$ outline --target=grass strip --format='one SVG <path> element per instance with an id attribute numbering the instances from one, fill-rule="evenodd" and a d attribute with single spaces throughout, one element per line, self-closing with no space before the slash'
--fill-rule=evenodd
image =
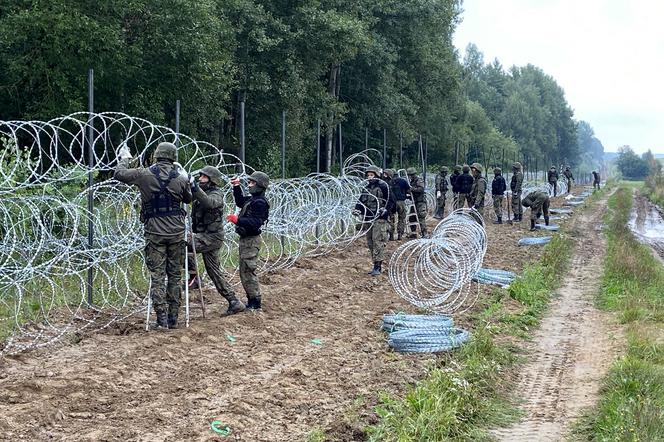
<path id="1" fill-rule="evenodd" d="M 598 404 L 577 426 L 576 434 L 586 440 L 595 441 L 664 441 L 664 268 L 648 248 L 637 241 L 627 226 L 633 202 L 632 190 L 622 187 L 609 200 L 609 212 L 606 219 L 608 246 L 601 291 L 598 297 L 599 307 L 617 313 L 619 321 L 626 325 L 627 348 L 624 356 L 615 363 L 603 383 Z"/>

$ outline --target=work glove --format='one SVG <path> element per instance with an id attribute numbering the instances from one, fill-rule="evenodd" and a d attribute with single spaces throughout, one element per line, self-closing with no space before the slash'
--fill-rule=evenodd
<path id="1" fill-rule="evenodd" d="M 381 207 L 378 212 L 378 216 L 379 218 L 383 218 L 387 213 L 387 212 L 386 208 L 382 207 Z"/>
<path id="2" fill-rule="evenodd" d="M 352 215 L 356 216 L 360 216 L 361 215 L 361 211 L 358 209 L 353 209 L 352 211 Z"/>
<path id="3" fill-rule="evenodd" d="M 196 192 L 200 189 L 197 181 L 194 176 L 190 175 L 188 175 L 188 180 L 190 184 L 192 192 Z"/>
<path id="4" fill-rule="evenodd" d="M 121 160 L 130 159 L 133 157 L 126 143 L 123 143 L 118 153 L 118 158 Z"/>
<path id="5" fill-rule="evenodd" d="M 230 222 L 234 224 L 237 224 L 238 220 L 238 216 L 235 214 L 229 214 L 226 219 Z"/>
<path id="6" fill-rule="evenodd" d="M 235 177 L 231 179 L 230 182 L 233 187 L 239 186 L 240 184 L 240 179 L 237 177 Z"/>
<path id="7" fill-rule="evenodd" d="M 441 191 L 437 191 L 436 196 L 438 197 L 436 198 L 440 198 L 442 194 Z"/>

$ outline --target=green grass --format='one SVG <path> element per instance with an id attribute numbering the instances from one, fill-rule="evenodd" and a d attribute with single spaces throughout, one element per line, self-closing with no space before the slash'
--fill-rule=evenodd
<path id="1" fill-rule="evenodd" d="M 627 348 L 626 353 L 611 369 L 603 384 L 599 403 L 577 427 L 576 435 L 584 439 L 594 441 L 664 441 L 664 269 L 648 248 L 637 242 L 627 227 L 627 223 L 633 202 L 631 186 L 622 186 L 609 201 L 610 211 L 606 219 L 608 246 L 601 291 L 598 297 L 598 304 L 605 309 L 616 312 L 620 321 L 626 325 Z"/>
<path id="2" fill-rule="evenodd" d="M 491 440 L 486 429 L 492 426 L 505 425 L 516 420 L 520 412 L 511 402 L 507 372 L 514 369 L 519 360 L 514 342 L 521 338 L 527 338 L 531 329 L 537 326 L 549 303 L 551 292 L 558 286 L 568 264 L 573 248 L 573 239 L 565 234 L 560 234 L 544 247 L 541 261 L 529 266 L 508 290 L 496 289 L 473 320 L 474 324 L 472 340 L 454 353 L 443 355 L 436 366 L 430 370 L 426 378 L 409 388 L 403 398 L 384 394 L 375 410 L 379 418 L 379 423 L 367 429 L 370 441 L 476 441 Z M 515 310 L 514 299 L 518 302 Z"/>

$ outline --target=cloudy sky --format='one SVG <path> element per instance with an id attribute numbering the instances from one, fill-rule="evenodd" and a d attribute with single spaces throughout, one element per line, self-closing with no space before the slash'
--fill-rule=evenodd
<path id="1" fill-rule="evenodd" d="M 462 56 L 468 43 L 475 43 L 484 54 L 486 63 L 496 58 L 505 66 L 534 64 L 552 76 L 565 91 L 567 100 L 575 112 L 575 118 L 588 121 L 607 151 L 616 151 L 618 147 L 627 144 L 639 153 L 651 149 L 657 153 L 664 153 L 664 13 L 664 2 L 647 0 L 464 0 L 462 22 L 457 29 L 454 41 Z"/>

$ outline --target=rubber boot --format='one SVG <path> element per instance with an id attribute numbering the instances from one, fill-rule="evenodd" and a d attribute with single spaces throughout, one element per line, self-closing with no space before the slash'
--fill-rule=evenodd
<path id="1" fill-rule="evenodd" d="M 545 225 L 548 226 L 549 226 L 549 217 L 547 216 L 544 217 L 545 221 Z"/>
<path id="2" fill-rule="evenodd" d="M 535 225 L 535 220 L 531 219 L 530 224 L 531 224 L 530 231 L 534 231 L 536 230 Z"/>
<path id="3" fill-rule="evenodd" d="M 176 329 L 178 326 L 178 312 L 174 312 L 174 313 L 169 312 L 167 318 L 168 324 L 168 328 L 171 329 Z"/>
<path id="4" fill-rule="evenodd" d="M 245 305 L 240 301 L 238 299 L 234 299 L 229 301 L 229 305 L 227 310 L 223 316 L 227 316 L 242 312 L 246 309 Z"/>
<path id="5" fill-rule="evenodd" d="M 261 299 L 259 298 L 249 298 L 245 310 L 248 311 L 257 311 L 261 310 Z"/>
<path id="6" fill-rule="evenodd" d="M 378 261 L 374 263 L 374 267 L 371 273 L 369 274 L 372 276 L 376 276 L 381 275 L 382 266 L 382 262 L 380 261 Z"/>
<path id="7" fill-rule="evenodd" d="M 503 224 L 502 219 L 502 217 L 498 217 L 496 221 L 493 222 L 493 224 Z"/>

